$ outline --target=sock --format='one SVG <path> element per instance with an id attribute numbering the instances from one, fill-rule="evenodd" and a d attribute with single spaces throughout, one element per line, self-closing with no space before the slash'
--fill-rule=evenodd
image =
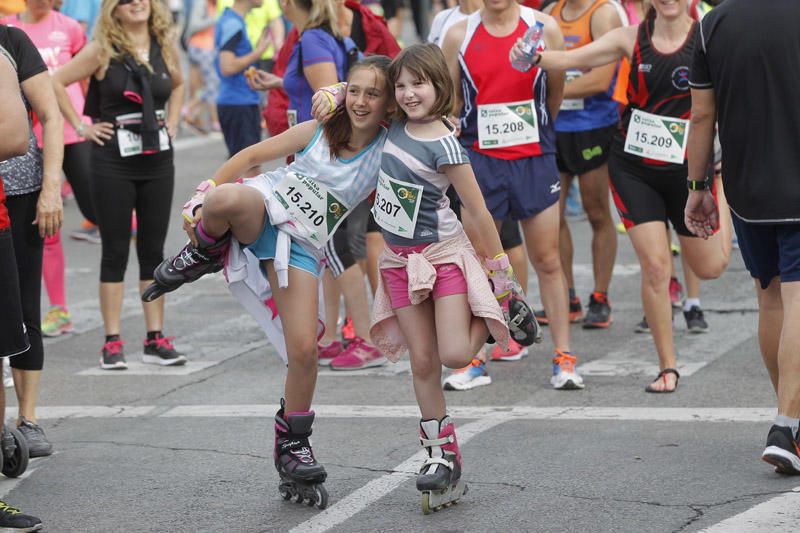
<path id="1" fill-rule="evenodd" d="M 570 300 L 574 300 L 576 297 L 576 292 L 574 288 L 569 288 L 568 291 Z"/>
<path id="2" fill-rule="evenodd" d="M 115 334 L 113 335 L 106 335 L 105 340 L 106 343 L 113 341 L 118 341 L 120 340 L 120 336 L 119 334 Z"/>
<path id="3" fill-rule="evenodd" d="M 211 245 L 215 244 L 219 239 L 219 237 L 216 237 L 206 232 L 203 226 L 202 220 L 200 220 L 196 226 L 196 231 L 197 235 L 204 244 Z"/>
<path id="4" fill-rule="evenodd" d="M 788 417 L 783 415 L 777 415 L 774 424 L 780 427 L 789 427 L 793 435 L 797 435 L 800 427 L 800 419 Z"/>
<path id="5" fill-rule="evenodd" d="M 63 247 L 60 238 L 60 231 L 52 237 L 45 239 L 45 245 L 43 251 L 42 276 L 51 306 L 59 306 L 66 310 L 65 281 L 65 261 Z"/>
<path id="6" fill-rule="evenodd" d="M 147 339 L 148 341 L 152 341 L 162 336 L 162 334 L 160 330 L 156 330 L 158 331 L 148 331 L 147 334 Z"/>
<path id="7" fill-rule="evenodd" d="M 694 306 L 701 307 L 699 298 L 686 298 L 684 302 L 684 311 L 687 312 Z"/>

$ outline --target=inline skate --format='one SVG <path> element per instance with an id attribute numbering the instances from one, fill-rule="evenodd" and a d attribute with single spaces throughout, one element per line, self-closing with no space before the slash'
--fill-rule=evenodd
<path id="1" fill-rule="evenodd" d="M 427 452 L 428 457 L 423 464 L 416 481 L 417 489 L 422 492 L 422 511 L 426 515 L 453 504 L 457 503 L 462 496 L 467 493 L 468 487 L 461 477 L 461 457 L 458 447 L 453 423 L 449 416 L 445 416 L 441 421 L 434 419 L 420 421 L 420 442 Z"/>
<path id="2" fill-rule="evenodd" d="M 328 501 L 328 494 L 323 484 L 327 476 L 324 466 L 318 463 L 314 457 L 310 440 L 311 428 L 315 415 L 313 411 L 288 413 L 284 412 L 285 401 L 281 398 L 281 407 L 275 417 L 275 437 L 274 456 L 275 466 L 280 476 L 279 491 L 284 500 L 294 499 L 297 504 L 304 501 L 310 507 L 315 506 L 321 510 L 326 508 Z"/>
<path id="3" fill-rule="evenodd" d="M 2 471 L 5 476 L 12 478 L 18 477 L 26 471 L 29 461 L 29 450 L 26 442 L 19 430 L 14 427 L 10 427 L 5 423 L 0 440 L 0 450 L 2 453 Z"/>
<path id="4" fill-rule="evenodd" d="M 536 319 L 533 310 L 525 299 L 520 287 L 515 281 L 511 293 L 501 304 L 502 309 L 512 338 L 518 343 L 523 346 L 529 346 L 535 343 L 541 343 L 543 340 L 543 331 Z"/>
<path id="5" fill-rule="evenodd" d="M 186 244 L 178 254 L 163 261 L 156 268 L 153 273 L 154 282 L 148 286 L 142 294 L 142 301 L 151 302 L 164 294 L 175 290 L 186 283 L 190 283 L 207 274 L 218 272 L 224 267 L 225 258 L 230 242 L 230 233 L 216 240 L 210 238 L 202 231 L 200 222 L 195 228 L 198 245 L 196 246 L 190 242 Z"/>

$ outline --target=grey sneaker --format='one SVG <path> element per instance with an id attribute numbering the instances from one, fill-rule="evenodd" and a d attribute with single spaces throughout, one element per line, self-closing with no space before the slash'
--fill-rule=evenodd
<path id="1" fill-rule="evenodd" d="M 22 422 L 18 429 L 25 439 L 29 449 L 29 458 L 48 456 L 53 453 L 53 449 L 52 445 L 47 439 L 44 431 L 39 425 L 28 420 L 24 417 L 21 417 Z"/>

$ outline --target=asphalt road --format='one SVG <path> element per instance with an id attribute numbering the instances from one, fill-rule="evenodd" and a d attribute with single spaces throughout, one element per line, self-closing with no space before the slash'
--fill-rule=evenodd
<path id="1" fill-rule="evenodd" d="M 689 336 L 681 316 L 674 323 L 682 378 L 676 395 L 647 395 L 642 389 L 655 374 L 657 361 L 649 336 L 632 333 L 642 314 L 639 298 L 639 269 L 627 238 L 622 236 L 611 293 L 615 324 L 607 331 L 585 331 L 573 325 L 573 345 L 588 387 L 584 391 L 558 392 L 549 387 L 551 349 L 549 338 L 521 362 L 492 364 L 493 385 L 468 392 L 447 392 L 447 400 L 456 421 L 470 491 L 458 506 L 423 517 L 413 479 L 419 466 L 418 419 L 407 361 L 363 372 L 339 373 L 321 370 L 314 404 L 318 414 L 313 437 L 316 455 L 328 470 L 329 508 L 323 512 L 280 499 L 272 457 L 272 419 L 282 392 L 285 368 L 246 312 L 231 298 L 221 277 L 205 279 L 168 296 L 166 331 L 191 358 L 187 366 L 173 369 L 138 365 L 144 328 L 135 288 L 138 268 L 132 248 L 122 330 L 131 367 L 127 372 L 103 372 L 97 367 L 103 334 L 96 297 L 100 246 L 64 239 L 69 301 L 77 332 L 47 342 L 38 416 L 57 452 L 51 457 L 33 460 L 21 480 L 0 479 L 0 498 L 42 518 L 48 532 L 241 531 L 475 531 L 762 531 L 795 529 L 800 513 L 800 480 L 778 476 L 759 458 L 774 411 L 774 396 L 758 352 L 753 287 L 737 252 L 722 279 L 703 285 L 703 303 L 712 332 Z M 176 251 L 184 241 L 178 211 L 196 184 L 224 160 L 224 150 L 220 139 L 181 141 L 177 154 L 177 180 L 167 252 Z M 578 292 L 585 301 L 591 288 L 588 223 L 573 219 Z M 74 201 L 67 204 L 66 233 L 78 226 L 80 218 Z M 532 273 L 529 298 L 538 304 L 538 290 Z M 15 415 L 13 392 L 8 390 L 8 416 Z"/>

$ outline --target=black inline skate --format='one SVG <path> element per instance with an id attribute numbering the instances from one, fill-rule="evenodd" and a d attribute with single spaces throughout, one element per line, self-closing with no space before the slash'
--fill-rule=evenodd
<path id="1" fill-rule="evenodd" d="M 198 245 L 194 245 L 190 242 L 186 244 L 178 254 L 163 261 L 156 268 L 153 273 L 154 282 L 147 287 L 141 297 L 144 302 L 151 302 L 164 294 L 175 290 L 184 284 L 192 282 L 207 274 L 218 272 L 224 267 L 225 256 L 230 244 L 230 233 L 216 240 L 210 239 L 202 230 L 199 223 L 195 229 Z"/>
<path id="2" fill-rule="evenodd" d="M 314 457 L 310 440 L 311 428 L 315 415 L 313 411 L 284 414 L 285 401 L 281 398 L 281 407 L 275 417 L 275 438 L 274 455 L 275 465 L 280 477 L 279 491 L 284 500 L 294 499 L 299 504 L 305 500 L 308 506 L 315 506 L 321 510 L 326 508 L 328 501 L 328 494 L 323 484 L 327 476 L 324 466 L 318 463 Z"/>
<path id="3" fill-rule="evenodd" d="M 29 450 L 26 442 L 19 430 L 14 427 L 10 427 L 5 423 L 0 438 L 0 450 L 2 453 L 2 471 L 5 476 L 12 478 L 18 477 L 26 471 L 29 461 Z"/>
<path id="4" fill-rule="evenodd" d="M 501 304 L 502 309 L 508 326 L 511 337 L 518 343 L 523 346 L 529 346 L 535 343 L 541 343 L 543 340 L 543 331 L 536 319 L 534 312 L 526 300 L 520 286 L 515 280 L 511 293 Z"/>
<path id="5" fill-rule="evenodd" d="M 458 447 L 453 423 L 449 416 L 445 416 L 441 421 L 434 419 L 420 421 L 420 442 L 427 452 L 429 457 L 425 460 L 416 481 L 417 489 L 422 492 L 422 510 L 425 515 L 456 503 L 462 496 L 467 493 L 468 487 L 461 477 L 461 457 Z"/>

